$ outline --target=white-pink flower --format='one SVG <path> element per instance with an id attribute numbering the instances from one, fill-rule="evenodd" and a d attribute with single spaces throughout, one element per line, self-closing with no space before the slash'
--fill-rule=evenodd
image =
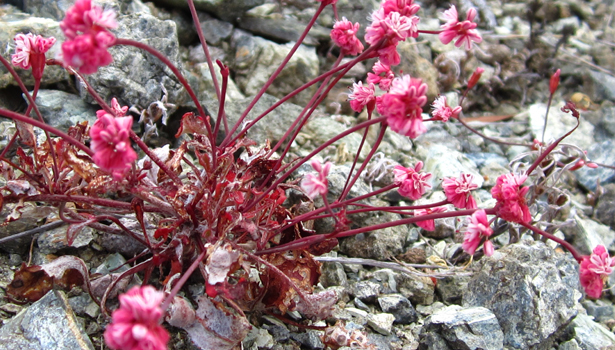
<path id="1" fill-rule="evenodd" d="M 596 299 L 600 298 L 604 284 L 604 283 L 612 272 L 615 265 L 615 257 L 610 257 L 606 249 L 603 245 L 597 245 L 594 249 L 591 255 L 582 257 L 580 265 L 580 282 L 589 297 Z"/>
<path id="2" fill-rule="evenodd" d="M 401 195 L 409 198 L 412 200 L 417 200 L 423 196 L 427 189 L 432 188 L 428 181 L 433 175 L 429 173 L 422 173 L 420 172 L 423 166 L 423 162 L 419 161 L 414 168 L 406 168 L 402 166 L 395 166 L 393 171 L 394 175 L 394 183 L 399 185 L 398 191 Z"/>
<path id="3" fill-rule="evenodd" d="M 342 53 L 351 56 L 360 54 L 363 50 L 364 46 L 356 36 L 361 24 L 357 23 L 353 24 L 344 17 L 341 21 L 337 21 L 334 25 L 330 35 L 334 43 L 342 49 Z"/>
<path id="4" fill-rule="evenodd" d="M 160 305 L 164 298 L 164 294 L 151 286 L 138 287 L 133 288 L 126 293 L 119 296 L 120 307 L 112 313 L 112 322 L 107 327 L 104 334 L 105 343 L 112 349 L 119 350 L 166 350 L 166 345 L 169 339 L 169 334 L 160 324 L 163 312 L 160 307 Z"/>
<path id="5" fill-rule="evenodd" d="M 412 78 L 408 75 L 404 75 L 400 78 L 394 79 L 388 93 L 384 94 L 379 100 L 377 105 L 379 113 L 387 117 L 387 122 L 391 129 L 399 134 L 415 138 L 426 131 L 421 115 L 423 107 L 427 100 L 426 93 L 427 89 L 427 85 L 423 83 L 421 79 Z"/>
<path id="6" fill-rule="evenodd" d="M 443 180 L 442 187 L 449 202 L 459 209 L 472 209 L 476 208 L 476 201 L 472 196 L 471 191 L 479 187 L 473 181 L 474 175 L 462 173 L 459 178 L 446 178 Z"/>
<path id="7" fill-rule="evenodd" d="M 439 213 L 446 212 L 446 207 L 435 207 L 437 208 L 418 209 L 413 212 L 414 216 L 417 217 L 433 214 Z M 415 222 L 416 225 L 428 231 L 435 231 L 435 223 L 434 219 L 429 219 L 431 220 L 426 220 Z"/>
<path id="8" fill-rule="evenodd" d="M 480 43 L 482 42 L 482 38 L 476 29 L 477 24 L 473 22 L 477 14 L 476 9 L 470 8 L 467 12 L 465 21 L 458 21 L 458 14 L 455 6 L 452 4 L 450 9 L 444 12 L 441 18 L 447 22 L 441 26 L 442 30 L 438 36 L 443 44 L 447 44 L 456 38 L 455 46 L 459 47 L 464 44 L 465 44 L 467 50 L 471 50 L 472 42 Z"/>
<path id="9" fill-rule="evenodd" d="M 352 109 L 357 112 L 361 112 L 366 105 L 368 108 L 368 112 L 370 112 L 374 109 L 376 101 L 375 90 L 374 84 L 370 83 L 366 86 L 363 85 L 361 81 L 353 84 L 352 92 L 349 96 L 350 104 Z"/>
<path id="10" fill-rule="evenodd" d="M 32 74 L 35 79 L 41 79 L 44 70 L 46 57 L 45 58 L 45 53 L 53 46 L 56 41 L 54 37 L 45 38 L 39 35 L 33 35 L 32 33 L 24 34 L 20 33 L 13 37 L 16 45 L 15 52 L 11 57 L 11 61 L 14 66 L 25 69 L 32 67 Z"/>
<path id="11" fill-rule="evenodd" d="M 121 117 L 117 118 L 107 113 L 102 113 L 90 129 L 91 147 L 94 152 L 93 160 L 102 169 L 111 173 L 116 180 L 121 180 L 137 157 L 136 152 L 132 149 L 130 139 L 130 132 L 133 121 L 132 117 Z"/>
<path id="12" fill-rule="evenodd" d="M 327 177 L 330 170 L 333 164 L 329 162 L 325 162 L 324 167 L 318 160 L 314 159 L 311 163 L 312 167 L 317 171 L 317 175 L 307 173 L 301 183 L 301 187 L 306 193 L 312 199 L 319 195 L 326 195 L 328 192 L 328 184 Z"/>
<path id="13" fill-rule="evenodd" d="M 462 244 L 462 247 L 468 254 L 473 255 L 483 239 L 486 239 L 483 245 L 484 251 L 487 256 L 491 256 L 493 253 L 493 245 L 487 238 L 492 235 L 493 231 L 490 227 L 485 210 L 481 209 L 474 212 L 469 218 L 469 222 L 466 230 L 464 234 L 464 240 Z"/>
<path id="14" fill-rule="evenodd" d="M 432 104 L 432 115 L 434 120 L 440 120 L 446 122 L 451 118 L 457 118 L 462 109 L 461 105 L 454 108 L 450 107 L 447 102 L 447 98 L 444 96 L 439 96 Z"/>
<path id="15" fill-rule="evenodd" d="M 379 59 L 374 65 L 372 69 L 373 73 L 369 72 L 367 76 L 367 82 L 374 84 L 378 84 L 380 89 L 384 91 L 388 91 L 394 78 L 394 74 L 389 65 L 384 65 Z"/>

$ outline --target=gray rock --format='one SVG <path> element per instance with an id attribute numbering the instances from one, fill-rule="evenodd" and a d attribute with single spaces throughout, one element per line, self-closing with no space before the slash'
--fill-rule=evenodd
<path id="1" fill-rule="evenodd" d="M 603 299 L 593 300 L 588 300 L 588 299 L 581 302 L 586 311 L 589 316 L 593 316 L 597 322 L 602 322 L 615 319 L 615 306 L 609 301 Z"/>
<path id="2" fill-rule="evenodd" d="M 254 95 L 259 91 L 291 50 L 292 44 L 281 45 L 265 39 L 251 35 L 241 30 L 235 30 L 232 36 L 231 45 L 235 53 L 233 68 L 235 72 L 235 81 L 246 95 Z M 273 83 L 267 90 L 269 94 L 281 98 L 317 76 L 319 71 L 319 64 L 315 49 L 301 45 Z M 305 105 L 313 95 L 317 86 L 312 86 L 291 99 L 291 102 Z"/>
<path id="3" fill-rule="evenodd" d="M 50 90 L 40 89 L 36 99 L 36 104 L 46 122 L 50 125 L 65 131 L 70 127 L 87 120 L 90 126 L 96 121 L 96 108 L 85 102 L 82 98 L 77 95 L 72 94 L 57 90 Z M 31 117 L 36 118 L 35 112 L 31 112 Z"/>
<path id="4" fill-rule="evenodd" d="M 598 245 L 603 245 L 608 249 L 612 248 L 615 241 L 615 231 L 611 230 L 608 226 L 598 223 L 596 221 L 575 215 L 576 226 L 562 228 L 566 234 L 573 236 L 573 245 L 578 249 L 581 254 L 590 255 L 594 248 Z"/>
<path id="5" fill-rule="evenodd" d="M 374 282 L 370 281 L 361 281 L 351 285 L 351 292 L 355 297 L 362 301 L 367 302 L 374 302 L 379 294 L 381 293 L 382 287 L 379 283 Z"/>
<path id="6" fill-rule="evenodd" d="M 477 168 L 475 163 L 461 153 L 440 144 L 434 144 L 429 146 L 427 153 L 423 171 L 432 173 L 433 188 L 436 188 L 440 186 L 440 179 L 447 177 L 459 177 L 460 173 L 468 173 L 474 176 L 474 183 L 478 185 L 478 188 L 482 187 L 484 181 Z"/>
<path id="7" fill-rule="evenodd" d="M 322 118 L 311 118 L 302 130 L 304 132 L 310 135 L 311 139 L 311 144 L 315 146 L 319 146 L 335 137 L 349 128 L 345 125 L 330 118 L 324 117 Z M 362 138 L 362 134 L 356 133 L 352 133 L 333 143 L 334 146 L 338 146 L 338 151 L 340 147 L 346 149 L 344 153 L 341 157 L 347 159 L 337 159 L 341 162 L 352 161 L 359 148 Z M 371 149 L 370 145 L 365 143 L 361 150 L 360 159 L 364 159 L 369 153 Z M 339 154 L 336 154 L 336 157 L 340 158 Z"/>
<path id="8" fill-rule="evenodd" d="M 443 278 L 439 279 L 436 285 L 436 291 L 440 297 L 441 300 L 448 304 L 460 304 L 462 299 L 463 294 L 466 289 L 469 280 L 469 276 L 448 276 Z"/>
<path id="9" fill-rule="evenodd" d="M 606 328 L 598 323 L 594 322 L 591 317 L 583 314 L 578 314 L 572 321 L 569 328 L 574 334 L 574 339 L 577 343 L 579 348 L 584 350 L 605 349 L 610 349 L 615 347 L 615 335 Z"/>
<path id="10" fill-rule="evenodd" d="M 155 57 L 144 51 L 131 46 L 116 46 L 109 49 L 114 61 L 110 65 L 99 68 L 97 72 L 86 77 L 89 82 L 105 101 L 110 101 L 112 97 L 117 97 L 121 105 L 137 105 L 144 109 L 151 103 L 160 99 L 162 95 L 161 82 L 168 92 L 168 102 L 181 105 L 187 98 L 187 93 L 168 67 Z M 160 52 L 181 70 L 181 62 L 179 58 L 179 47 L 176 26 L 172 20 L 162 21 L 155 17 L 145 14 L 131 14 L 122 16 L 118 20 L 118 28 L 112 32 L 119 38 L 135 40 L 151 46 Z M 85 88 L 79 83 L 80 92 L 81 96 L 89 96 Z"/>
<path id="11" fill-rule="evenodd" d="M 393 324 L 395 318 L 392 314 L 384 313 L 378 314 L 369 314 L 367 318 L 367 322 L 369 326 L 377 332 L 384 335 L 390 335 Z"/>
<path id="12" fill-rule="evenodd" d="M 598 199 L 598 202 L 595 211 L 595 215 L 598 220 L 602 223 L 608 225 L 613 229 L 615 229 L 615 206 L 612 204 L 615 203 L 615 184 L 607 184 L 602 188 L 603 192 Z"/>
<path id="13" fill-rule="evenodd" d="M 457 305 L 453 305 L 438 311 L 427 318 L 420 334 L 420 344 L 419 349 L 425 350 L 430 349 L 502 349 L 504 336 L 498 322 L 497 318 L 490 310 L 483 307 L 477 307 L 463 308 Z"/>
<path id="14" fill-rule="evenodd" d="M 483 167 L 491 163 L 495 163 L 505 168 L 508 164 L 508 160 L 500 154 L 492 153 L 480 153 L 469 153 L 465 154 L 468 158 L 474 162 L 478 168 L 482 170 Z"/>
<path id="15" fill-rule="evenodd" d="M 404 324 L 409 324 L 418 321 L 418 315 L 416 311 L 409 300 L 402 295 L 398 294 L 390 294 L 378 297 L 378 302 L 383 312 L 393 315 L 395 319 L 395 323 Z"/>
<path id="16" fill-rule="evenodd" d="M 334 286 L 347 286 L 348 284 L 347 277 L 342 264 L 337 262 L 328 262 L 323 264 L 322 269 L 323 274 L 321 278 L 321 282 L 325 287 Z"/>
<path id="17" fill-rule="evenodd" d="M 245 16 L 238 22 L 239 27 L 247 31 L 282 42 L 296 42 L 306 28 L 307 22 L 300 21 L 296 18 L 284 16 L 278 13 L 269 15 L 259 16 L 253 15 L 249 14 Z M 320 40 L 326 40 L 329 36 L 330 30 L 317 24 L 312 27 L 302 44 L 313 46 L 317 46 Z"/>
<path id="18" fill-rule="evenodd" d="M 21 219 L 11 222 L 0 230 L 0 238 L 4 238 L 16 234 L 39 227 L 39 223 L 48 217 L 51 213 L 57 213 L 57 209 L 50 207 L 38 207 L 30 203 L 26 203 L 23 210 L 21 210 L 22 214 Z M 11 253 L 22 254 L 28 251 L 33 236 L 26 236 L 3 243 L 0 247 L 1 250 Z M 0 212 L 0 217 L 5 217 L 12 211 L 13 205 L 5 204 Z"/>
<path id="19" fill-rule="evenodd" d="M 560 343 L 558 350 L 581 350 L 576 340 L 572 339 L 572 340 Z"/>
<path id="20" fill-rule="evenodd" d="M 4 57 L 10 61 L 10 54 L 14 54 L 14 50 L 4 51 L 8 47 L 14 47 L 14 40 L 15 35 L 19 33 L 31 33 L 48 37 L 54 36 L 57 41 L 46 54 L 46 58 L 53 58 L 61 52 L 61 42 L 64 38 L 58 22 L 47 18 L 35 17 L 16 11 L 12 11 L 10 6 L 0 7 L 0 41 Z M 69 75 L 61 66 L 49 66 L 45 68 L 42 81 L 48 84 L 52 84 L 69 80 Z M 18 86 L 17 84 L 4 65 L 0 65 L 0 88 L 4 88 L 10 85 Z M 31 70 L 25 70 L 16 68 L 17 73 L 27 86 L 33 86 L 34 80 L 31 74 Z"/>
<path id="21" fill-rule="evenodd" d="M 104 275 L 112 273 L 120 273 L 125 271 L 130 268 L 126 265 L 126 261 L 122 255 L 118 253 L 108 255 L 102 262 L 93 272 Z"/>
<path id="22" fill-rule="evenodd" d="M 46 231 L 38 236 L 37 243 L 41 253 L 46 254 L 55 253 L 63 249 L 71 247 L 74 248 L 80 248 L 88 246 L 90 242 L 94 239 L 94 231 L 92 228 L 88 227 L 83 228 L 79 233 L 72 238 L 72 244 L 68 245 L 67 226 L 63 226 L 61 227 Z"/>
<path id="23" fill-rule="evenodd" d="M 213 18 L 199 18 L 201 24 L 201 28 L 206 41 L 208 45 L 212 45 L 217 46 L 223 41 L 227 40 L 231 35 L 233 31 L 233 26 L 231 23 L 223 21 Z"/>
<path id="24" fill-rule="evenodd" d="M 233 22 L 239 19 L 244 13 L 246 11 L 256 6 L 263 4 L 265 0 L 195 0 L 194 2 L 196 10 L 201 10 L 212 13 L 221 19 L 226 21 Z M 169 6 L 188 9 L 188 3 L 184 0 L 154 0 L 154 3 Z"/>
<path id="25" fill-rule="evenodd" d="M 100 245 L 110 252 L 115 253 L 119 253 L 124 255 L 128 257 L 131 257 L 139 253 L 146 247 L 133 238 L 129 236 L 125 235 L 119 235 L 109 234 L 105 233 L 100 235 Z"/>
<path id="26" fill-rule="evenodd" d="M 0 343 L 4 349 L 83 349 L 94 350 L 93 344 L 78 322 L 64 293 L 56 290 L 48 293 L 42 298 L 14 317 L 0 329 Z"/>
<path id="27" fill-rule="evenodd" d="M 577 313 L 575 306 L 580 295 L 578 291 L 579 287 L 577 265 L 569 254 L 558 254 L 541 242 L 530 242 L 510 245 L 497 251 L 492 257 L 483 257 L 463 296 L 463 307 L 480 306 L 490 309 L 497 317 L 504 335 L 504 345 L 516 349 L 524 349 L 538 347 L 547 349 L 559 332 L 563 330 Z"/>
<path id="28" fill-rule="evenodd" d="M 579 182 L 585 187 L 592 191 L 595 191 L 599 180 L 601 185 L 607 184 L 615 181 L 615 171 L 609 168 L 599 167 L 595 169 L 584 167 L 574 172 Z M 595 143 L 586 149 L 588 158 L 593 161 L 611 166 L 615 166 L 615 141 L 610 140 L 599 143 Z"/>
<path id="29" fill-rule="evenodd" d="M 593 71 L 589 71 L 589 73 L 586 77 L 588 81 L 588 87 L 592 93 L 590 95 L 595 96 L 597 101 L 604 100 L 609 100 L 615 103 L 615 78 L 608 74 L 600 72 Z"/>
<path id="30" fill-rule="evenodd" d="M 615 107 L 610 107 L 608 108 L 604 108 L 599 112 L 598 131 L 605 132 L 604 139 L 612 138 L 615 134 Z M 604 141 L 603 139 L 599 141 Z"/>
<path id="31" fill-rule="evenodd" d="M 324 349 L 325 347 L 319 335 L 323 333 L 322 331 L 308 330 L 304 333 L 290 333 L 290 338 L 299 342 L 307 349 Z"/>
<path id="32" fill-rule="evenodd" d="M 547 126 L 545 134 L 544 141 L 548 143 L 554 141 L 573 129 L 577 121 L 571 114 L 563 112 L 560 108 L 553 108 L 559 104 L 554 102 L 550 109 Z M 594 126 L 586 122 L 581 122 L 579 126 L 571 135 L 566 138 L 563 142 L 573 144 L 583 149 L 587 149 L 594 144 Z M 540 140 L 542 135 L 547 105 L 543 103 L 537 103 L 529 106 L 529 119 L 531 131 L 534 137 Z"/>
<path id="33" fill-rule="evenodd" d="M 406 297 L 411 301 L 413 305 L 429 305 L 434 302 L 435 286 L 431 278 L 415 276 L 399 273 L 395 273 L 395 279 L 397 283 L 398 292 Z"/>
<path id="34" fill-rule="evenodd" d="M 345 238 L 340 241 L 340 251 L 348 256 L 379 259 L 383 259 L 403 253 L 404 242 L 407 235 L 407 225 L 401 225 L 372 231 Z M 383 213 L 377 217 L 372 217 L 362 221 L 355 221 L 355 224 L 363 227 L 396 220 L 400 219 L 399 214 Z"/>

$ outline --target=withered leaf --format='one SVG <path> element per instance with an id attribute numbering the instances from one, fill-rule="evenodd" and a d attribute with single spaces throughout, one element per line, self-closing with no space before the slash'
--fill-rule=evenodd
<path id="1" fill-rule="evenodd" d="M 23 262 L 21 268 L 15 272 L 13 280 L 7 287 L 7 296 L 17 302 L 33 302 L 38 300 L 51 290 L 53 285 L 53 280 L 41 267 L 36 265 L 32 266 L 27 266 Z"/>

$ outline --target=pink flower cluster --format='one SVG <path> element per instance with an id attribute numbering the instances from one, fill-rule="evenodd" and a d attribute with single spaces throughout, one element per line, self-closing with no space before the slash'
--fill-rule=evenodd
<path id="1" fill-rule="evenodd" d="M 164 294 L 151 286 L 146 286 L 142 287 L 134 287 L 125 294 L 119 296 L 120 307 L 112 313 L 112 322 L 106 329 L 104 335 L 105 342 L 110 348 L 118 350 L 166 350 L 166 345 L 169 339 L 169 334 L 160 324 L 163 311 L 160 307 L 160 303 L 164 300 Z"/>
<path id="2" fill-rule="evenodd" d="M 473 255 L 483 239 L 485 239 L 483 246 L 485 255 L 490 256 L 492 255 L 494 251 L 493 244 L 487 239 L 492 235 L 493 231 L 490 227 L 485 210 L 481 209 L 474 212 L 469 219 L 469 222 L 466 230 L 464 234 L 464 240 L 462 244 L 462 247 L 466 253 Z"/>
<path id="3" fill-rule="evenodd" d="M 355 36 L 359 30 L 360 24 L 358 23 L 353 24 L 344 17 L 341 21 L 337 21 L 334 25 L 330 35 L 334 43 L 341 48 L 344 55 L 350 55 L 352 56 L 357 55 L 363 52 L 364 47 L 360 40 Z"/>
<path id="4" fill-rule="evenodd" d="M 370 83 L 365 87 L 360 80 L 359 82 L 353 84 L 352 92 L 353 93 L 349 94 L 350 105 L 353 110 L 357 112 L 361 112 L 366 105 L 368 108 L 368 112 L 371 113 L 374 108 L 376 103 L 375 88 L 374 84 Z"/>
<path id="5" fill-rule="evenodd" d="M 432 120 L 437 120 L 441 121 L 446 122 L 451 118 L 457 118 L 459 114 L 462 110 L 462 106 L 458 106 L 452 109 L 448 104 L 445 96 L 439 96 L 432 104 L 432 116 L 433 116 Z"/>
<path id="6" fill-rule="evenodd" d="M 372 69 L 374 73 L 368 73 L 367 78 L 367 83 L 378 84 L 380 89 L 384 91 L 388 91 L 394 78 L 394 74 L 390 68 L 390 66 L 382 63 L 381 61 L 377 61 L 374 65 Z"/>
<path id="7" fill-rule="evenodd" d="M 431 214 L 442 213 L 446 211 L 446 207 L 435 207 L 437 208 L 418 209 L 413 212 L 414 216 L 417 217 Z M 429 220 L 425 220 L 416 222 L 415 224 L 420 227 L 428 231 L 435 231 L 435 222 L 434 218 Z"/>
<path id="8" fill-rule="evenodd" d="M 472 42 L 480 43 L 482 42 L 482 38 L 476 29 L 477 24 L 473 22 L 477 14 L 476 9 L 470 8 L 467 12 L 465 21 L 459 21 L 456 7 L 452 4 L 450 9 L 444 12 L 441 18 L 447 22 L 441 26 L 442 30 L 438 36 L 443 44 L 447 44 L 456 38 L 455 46 L 459 47 L 464 44 L 467 50 L 471 50 Z"/>
<path id="9" fill-rule="evenodd" d="M 470 174 L 464 174 L 462 173 L 459 178 L 446 178 L 443 180 L 442 187 L 449 202 L 461 209 L 476 209 L 476 200 L 471 196 L 471 191 L 479 187 L 473 181 L 474 176 Z"/>
<path id="10" fill-rule="evenodd" d="M 375 45 L 382 41 L 383 42 L 377 52 L 382 63 L 391 66 L 400 64 L 400 57 L 396 48 L 399 42 L 405 40 L 409 37 L 418 37 L 418 29 L 419 17 L 413 16 L 419 11 L 420 6 L 412 2 L 415 0 L 385 0 L 381 5 L 380 9 L 372 13 L 371 18 L 372 23 L 366 30 L 365 41 L 371 45 Z"/>
<path id="11" fill-rule="evenodd" d="M 426 93 L 427 89 L 427 85 L 423 83 L 421 79 L 412 78 L 408 75 L 404 75 L 400 78 L 395 78 L 392 82 L 389 92 L 381 96 L 377 101 L 378 112 L 387 118 L 387 122 L 393 131 L 411 138 L 415 138 L 426 131 L 421 114 L 422 108 L 427 101 Z"/>
<path id="12" fill-rule="evenodd" d="M 114 98 L 111 105 L 114 112 L 118 117 L 116 117 L 102 110 L 97 111 L 97 120 L 90 129 L 91 147 L 94 152 L 93 160 L 100 168 L 111 173 L 115 180 L 121 180 L 126 172 L 137 158 L 136 152 L 132 149 L 129 136 L 133 121 L 133 117 L 123 117 L 128 107 L 120 107 Z"/>
<path id="13" fill-rule="evenodd" d="M 115 37 L 107 30 L 118 27 L 115 18 L 115 13 L 111 10 L 104 10 L 98 6 L 92 6 L 91 0 L 77 0 L 74 6 L 67 11 L 65 19 L 59 24 L 67 39 L 62 45 L 62 53 L 65 65 L 78 68 L 81 73 L 86 74 L 92 74 L 101 66 L 107 65 L 112 62 L 112 58 L 107 49 L 115 43 Z"/>
<path id="14" fill-rule="evenodd" d="M 420 173 L 423 166 L 423 162 L 419 161 L 414 168 L 406 168 L 402 166 L 395 166 L 394 171 L 394 183 L 400 186 L 398 192 L 403 196 L 407 197 L 412 200 L 417 200 L 423 196 L 427 189 L 431 188 L 431 186 L 428 182 L 432 175 L 429 173 Z"/>
<path id="15" fill-rule="evenodd" d="M 529 187 L 519 188 L 527 178 L 527 175 L 504 174 L 497 178 L 496 184 L 491 191 L 493 198 L 497 200 L 496 208 L 496 214 L 503 219 L 511 222 L 522 223 L 529 223 L 531 220 L 531 215 L 528 207 L 526 203 L 525 196 L 529 192 Z"/>
<path id="16" fill-rule="evenodd" d="M 327 177 L 333 163 L 326 162 L 324 166 L 317 160 L 315 158 L 311 163 L 312 167 L 318 172 L 318 175 L 310 174 L 306 174 L 304 178 L 301 183 L 301 187 L 306 193 L 312 199 L 319 195 L 325 196 L 328 192 L 328 184 Z"/>
<path id="17" fill-rule="evenodd" d="M 615 257 L 610 257 L 604 246 L 600 245 L 594 248 L 593 253 L 589 256 L 584 256 L 580 264 L 580 282 L 589 297 L 596 299 L 600 298 L 604 284 L 608 277 L 613 272 L 613 268 L 615 265 Z"/>
<path id="18" fill-rule="evenodd" d="M 16 45 L 15 53 L 11 57 L 11 61 L 14 66 L 25 69 L 32 67 L 32 71 L 33 77 L 37 80 L 41 80 L 44 69 L 46 57 L 45 58 L 45 53 L 53 46 L 56 41 L 55 37 L 45 38 L 39 35 L 33 35 L 32 33 L 24 34 L 20 33 L 15 36 L 14 40 Z"/>

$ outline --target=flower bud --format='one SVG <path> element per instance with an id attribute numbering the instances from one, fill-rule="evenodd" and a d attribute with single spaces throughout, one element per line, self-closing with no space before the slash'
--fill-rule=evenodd
<path id="1" fill-rule="evenodd" d="M 560 79 L 560 75 L 561 71 L 559 68 L 552 76 L 551 75 L 549 88 L 550 90 L 550 94 L 554 94 L 559 84 Z"/>
<path id="2" fill-rule="evenodd" d="M 472 89 L 478 82 L 481 76 L 484 71 L 484 69 L 480 67 L 478 67 L 472 75 L 468 81 L 468 90 Z"/>

